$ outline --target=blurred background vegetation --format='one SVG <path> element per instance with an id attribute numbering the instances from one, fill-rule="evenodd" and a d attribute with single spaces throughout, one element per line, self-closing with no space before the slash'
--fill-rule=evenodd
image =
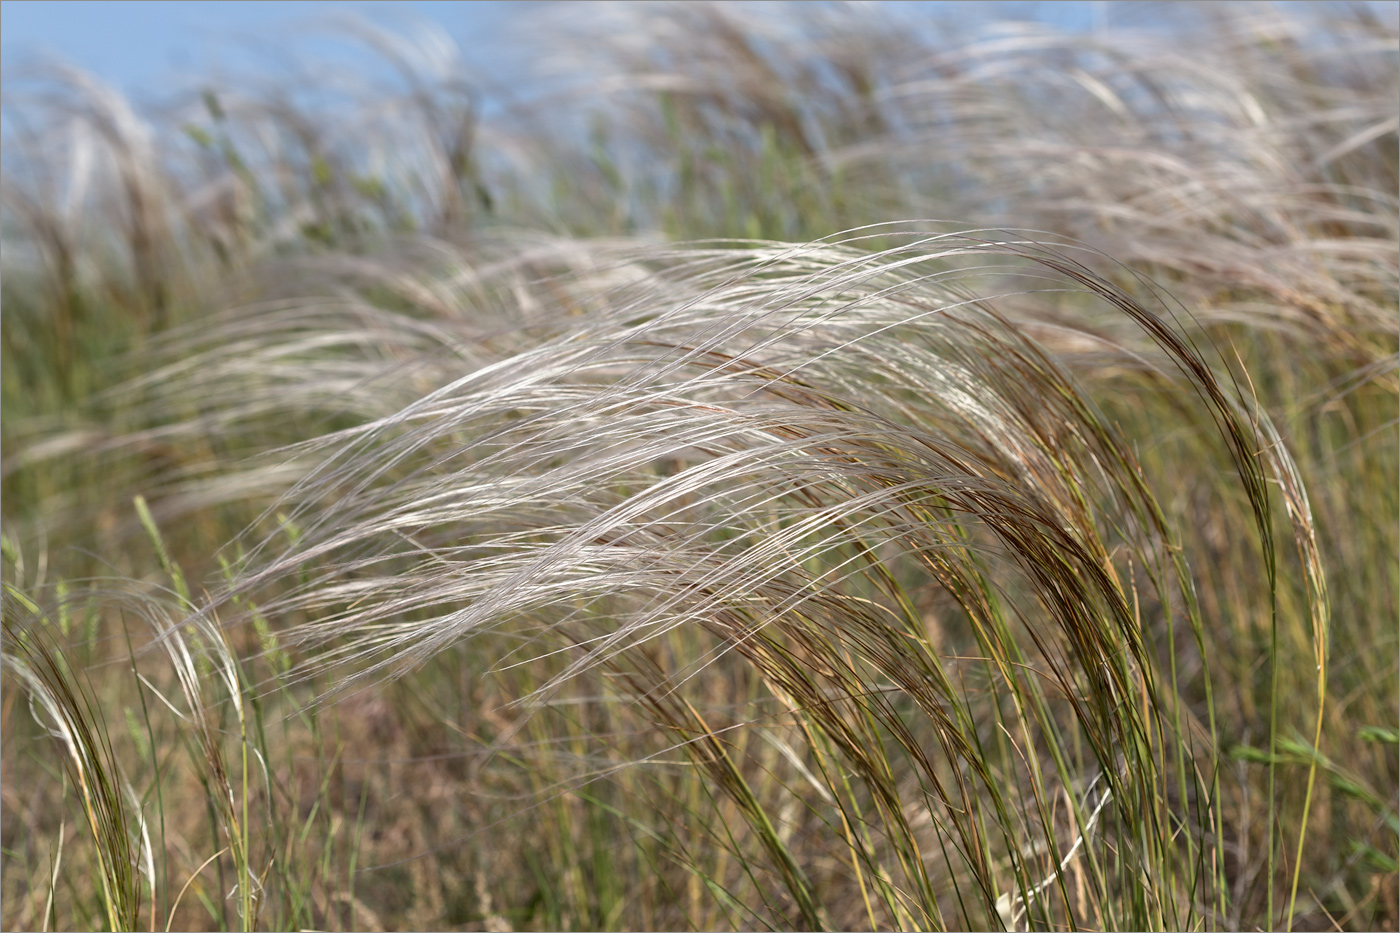
<path id="1" fill-rule="evenodd" d="M 1169 4 L 1081 31 L 1007 18 L 969 24 L 944 5 L 651 3 L 537 8 L 528 51 L 546 72 L 530 93 L 474 79 L 454 50 L 347 18 L 341 31 L 387 63 L 364 81 L 290 74 L 207 86 L 142 109 L 73 66 L 6 71 L 0 387 L 4 538 L 3 925 L 7 928 L 296 929 L 1047 928 L 1395 929 L 1397 910 L 1398 298 L 1400 53 L 1393 5 Z M 933 506 L 872 543 L 835 533 L 847 506 L 829 505 L 831 537 L 773 571 L 756 549 L 690 623 L 600 654 L 608 620 L 659 609 L 600 609 L 584 584 L 533 604 L 502 603 L 498 623 L 460 639 L 443 620 L 494 597 L 511 564 L 445 595 L 414 596 L 461 547 L 542 547 L 560 516 L 529 525 L 523 498 L 488 519 L 423 519 L 354 498 L 387 482 L 450 497 L 470 450 L 500 487 L 571 461 L 566 439 L 531 460 L 490 459 L 567 428 L 574 409 L 529 387 L 531 373 L 571 391 L 660 378 L 658 340 L 705 360 L 705 392 L 757 378 L 720 330 L 809 282 L 874 308 L 884 289 L 960 309 L 944 333 L 871 312 L 865 330 L 807 342 L 814 379 L 784 388 L 783 405 L 912 426 L 961 453 L 999 506 Z M 621 467 L 587 508 L 561 483 L 557 511 L 580 528 L 699 470 L 698 440 Z M 665 515 L 723 557 L 763 526 L 754 501 L 696 483 Z M 1074 529 L 1042 578 L 1007 514 L 1039 502 Z M 514 374 L 491 417 L 434 427 L 432 406 L 493 373 Z M 798 578 L 831 601 L 793 625 L 732 608 Z M 940 253 L 932 285 L 896 264 L 946 230 L 969 231 L 976 249 Z M 1007 440 L 958 409 L 949 368 L 1020 432 Z M 867 283 L 836 279 L 859 248 L 890 263 Z M 569 342 L 617 354 L 574 384 Z M 895 484 L 874 466 L 852 477 L 851 502 Z M 860 449 L 903 465 L 897 431 Z"/>

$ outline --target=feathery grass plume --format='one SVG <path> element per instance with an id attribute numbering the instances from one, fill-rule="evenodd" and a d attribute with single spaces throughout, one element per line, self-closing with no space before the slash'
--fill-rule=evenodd
<path id="1" fill-rule="evenodd" d="M 350 16 L 331 21 L 339 37 L 370 46 L 394 71 L 383 80 L 322 70 L 315 79 L 216 83 L 158 108 L 139 108 L 79 68 L 56 64 L 6 69 L 6 159 L 0 189 L 5 221 L 3 351 L 7 438 L 54 430 L 80 420 L 120 432 L 130 427 L 84 407 L 92 394 L 141 372 L 140 347 L 168 326 L 199 318 L 223 304 L 249 300 L 260 260 L 356 247 L 390 232 L 462 233 L 487 211 L 491 196 L 477 154 L 477 107 L 473 85 L 448 41 L 430 31 L 398 36 Z M 9 482 L 18 502 L 101 485 L 81 474 L 73 483 Z"/>
<path id="2" fill-rule="evenodd" d="M 14 124 L 4 179 L 4 197 L 15 231 L 46 263 L 53 288 L 75 288 L 90 305 L 123 284 L 143 290 L 126 303 L 142 313 L 166 312 L 217 269 L 245 270 L 248 258 L 348 241 L 378 231 L 458 229 L 487 195 L 475 159 L 477 112 L 471 80 L 450 41 L 422 23 L 416 31 L 395 34 L 349 14 L 327 18 L 325 32 L 370 48 L 394 74 L 390 79 L 323 69 L 313 81 L 307 74 L 248 80 L 185 95 L 162 109 L 140 112 L 117 92 L 75 67 L 53 64 L 11 70 L 4 105 Z M 164 317 L 145 324 L 159 329 Z"/>
<path id="3" fill-rule="evenodd" d="M 851 147 L 879 146 L 901 119 L 878 95 L 897 80 L 902 68 L 930 53 L 930 33 L 904 27 L 893 7 L 871 12 L 847 4 L 824 4 L 796 17 L 771 4 L 592 4 L 587 10 L 563 8 L 534 40 L 549 51 L 542 65 L 573 117 L 555 128 L 572 184 L 555 192 L 547 210 L 551 221 L 583 224 L 589 233 L 602 221 L 619 230 L 660 228 L 682 237 L 715 235 L 805 239 L 850 226 L 909 214 L 899 178 L 872 159 L 847 171 L 833 170 L 828 156 Z M 930 160 L 913 173 L 923 181 L 940 172 Z M 558 157 L 539 167 L 546 175 L 558 171 Z M 588 137 L 587 148 L 569 142 L 569 134 Z M 953 213 L 946 202 L 930 213 Z"/>
<path id="4" fill-rule="evenodd" d="M 1290 329 L 1345 346 L 1363 364 L 1386 352 L 1396 274 L 1390 254 L 1397 238 L 1395 112 L 1400 105 L 1396 26 L 1359 7 L 1291 11 L 1207 5 L 1192 12 L 1203 20 L 1187 45 L 1175 31 L 1070 35 L 1028 26 L 951 50 L 889 93 L 912 130 L 910 157 L 923 160 L 934 138 L 954 152 L 968 190 L 995 196 L 976 215 L 1016 218 L 1111 249 L 1114 258 L 1150 269 L 1209 317 Z M 902 143 L 893 140 L 880 156 L 889 157 Z"/>
<path id="5" fill-rule="evenodd" d="M 999 303 L 1091 299 L 1131 318 L 1158 347 L 1159 359 L 1123 355 L 1165 391 L 1201 406 L 1191 430 L 1212 427 L 1251 505 L 1270 576 L 1276 559 L 1267 483 L 1280 484 L 1317 595 L 1309 639 L 1325 650 L 1325 602 L 1304 493 L 1266 417 L 1175 326 L 1165 305 L 1151 311 L 1056 247 L 1021 236 L 938 234 L 901 226 L 816 244 L 701 245 L 628 254 L 628 268 L 651 270 L 569 329 L 447 381 L 399 411 L 291 448 L 321 461 L 277 503 L 298 535 L 254 546 L 230 595 L 257 593 L 262 613 L 312 620 L 278 635 L 303 653 L 306 672 L 345 667 L 362 683 L 409 670 L 456 643 L 504 631 L 523 641 L 495 663 L 505 669 L 562 651 L 567 661 L 536 697 L 597 666 L 613 672 L 670 729 L 755 829 L 791 903 L 768 906 L 801 925 L 827 923 L 819 896 L 685 689 L 719 662 L 750 664 L 807 735 L 818 795 L 804 799 L 850 849 L 853 870 L 878 888 L 882 925 L 988 924 L 1012 903 L 1036 922 L 1180 925 L 1222 899 L 1217 738 L 1211 729 L 1209 661 L 1196 653 L 1189 684 L 1158 656 L 1171 641 L 1172 661 L 1205 638 L 1188 565 L 1141 472 L 1130 438 Z M 662 665 L 654 654 L 669 632 L 695 627 L 713 639 L 707 652 Z M 1071 849 L 1087 862 L 1077 905 L 1064 893 Z M 873 233 L 905 244 L 870 254 L 858 248 Z"/>
<path id="6" fill-rule="evenodd" d="M 551 65 L 573 74 L 577 96 L 607 94 L 589 164 L 574 166 L 580 197 L 626 203 L 637 224 L 662 226 L 683 236 L 739 233 L 795 239 L 910 213 L 1056 230 L 1169 280 L 1203 315 L 1295 330 L 1347 346 L 1365 362 L 1386 354 L 1396 276 L 1391 254 L 1397 235 L 1396 111 L 1400 104 L 1397 22 L 1389 13 L 1367 5 L 1178 5 L 1152 28 L 1132 28 L 1133 12 L 1116 8 L 1117 24 L 1082 34 L 1030 22 L 992 22 L 962 37 L 902 11 L 836 4 L 801 19 L 746 4 L 612 4 L 571 20 Z M 596 219 L 609 211 L 600 203 L 584 213 Z"/>
<path id="7" fill-rule="evenodd" d="M 582 283 L 624 282 L 642 273 L 599 256 L 600 248 L 639 245 L 638 239 L 588 243 L 540 234 L 482 236 L 467 251 L 430 238 L 386 244 L 373 256 L 329 255 L 296 263 L 260 302 L 227 310 L 152 338 L 138 358 L 144 372 L 86 401 L 81 426 L 62 430 L 51 418 L 12 426 L 17 450 L 3 462 L 7 481 L 40 482 L 75 465 L 101 476 L 103 503 L 126 492 L 143 494 L 160 526 L 181 536 L 182 554 L 201 554 L 201 563 L 308 469 L 311 461 L 259 456 L 306 438 L 388 416 L 466 369 L 482 367 L 547 334 L 557 335 L 593 309 Z M 69 540 L 91 522 L 92 500 L 67 491 L 47 497 L 38 531 L 56 540 Z M 106 525 L 116 542 L 146 537 L 126 509 Z M 559 277 L 572 276 L 574 297 L 560 304 Z"/>
<path id="8" fill-rule="evenodd" d="M 1053 230 L 1087 242 L 1161 282 L 1194 310 L 1187 327 L 1220 344 L 1288 442 L 1317 511 L 1317 558 L 1326 563 L 1336 615 L 1357 621 L 1331 638 L 1350 662 L 1334 670 L 1336 694 L 1356 698 L 1349 714 L 1316 711 L 1313 648 L 1295 639 L 1277 643 L 1263 606 L 1271 585 L 1261 567 L 1236 560 L 1250 505 L 1203 476 L 1185 443 L 1142 464 L 1194 555 L 1198 593 L 1214 617 L 1230 621 L 1204 632 L 1205 651 L 1230 667 L 1224 714 L 1243 747 L 1261 745 L 1259 715 L 1273 705 L 1344 758 L 1367 759 L 1378 786 L 1395 786 L 1398 772 L 1357 724 L 1395 721 L 1394 617 L 1400 610 L 1400 574 L 1396 574 L 1397 532 L 1397 344 L 1393 313 L 1398 296 L 1396 111 L 1400 104 L 1400 34 L 1392 7 L 1360 4 L 1109 6 L 1089 33 L 1004 21 L 956 38 L 923 22 L 894 23 L 891 8 L 832 4 L 819 16 L 785 20 L 748 5 L 609 5 L 610 17 L 568 50 L 611 96 L 598 111 L 589 149 L 566 164 L 572 202 L 594 224 L 660 226 L 684 236 L 704 233 L 807 234 L 917 212 Z M 1089 336 L 1042 321 L 1035 336 L 1062 354 L 1076 354 L 1085 379 L 1101 365 L 1111 386 L 1121 366 L 1104 341 L 1141 353 L 1141 336 L 1100 318 Z M 1376 885 L 1352 875 L 1358 861 L 1335 850 L 1326 860 L 1292 862 L 1314 874 L 1322 914 L 1358 918 L 1359 904 L 1394 886 L 1389 873 Z M 1323 833 L 1396 851 L 1388 814 L 1336 798 L 1320 810 Z M 1256 912 L 1274 917 L 1272 872 L 1262 863 L 1235 873 L 1232 926 Z M 1179 412 L 1134 390 L 1106 402 L 1113 417 L 1144 424 Z M 1244 863 L 1275 852 L 1273 819 L 1256 820 L 1238 850 Z M 1301 620 L 1309 614 L 1307 577 L 1284 578 L 1280 595 L 1282 616 Z M 1086 256 L 1083 260 L 1135 295 L 1137 285 L 1119 269 Z M 1273 658 L 1268 677 L 1258 677 L 1260 655 Z"/>

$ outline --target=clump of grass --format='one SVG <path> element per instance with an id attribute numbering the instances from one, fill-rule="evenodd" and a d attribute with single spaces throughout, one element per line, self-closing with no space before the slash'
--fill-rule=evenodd
<path id="1" fill-rule="evenodd" d="M 585 128 L 543 131 L 549 99 L 482 122 L 464 71 L 362 30 L 399 70 L 402 85 L 323 100 L 221 87 L 153 121 L 71 71 L 5 105 L 21 115 L 27 161 L 6 159 L 5 356 L 6 664 L 35 671 L 17 632 L 45 638 L 54 671 L 95 682 L 87 709 L 144 711 L 92 729 L 99 765 L 135 788 L 127 814 L 160 813 L 148 860 L 150 923 L 282 926 L 1092 928 L 1383 926 L 1395 915 L 1394 631 L 1397 542 L 1395 28 L 1362 8 L 1317 23 L 1298 11 L 1183 9 L 1176 33 L 1065 35 L 1027 25 L 951 41 L 878 15 L 830 7 L 803 23 L 712 5 L 618 10 L 626 24 L 586 46 L 613 78 Z M 65 845 L 57 793 L 24 801 L 6 789 L 6 903 L 37 919 L 61 876 L 107 879 L 108 848 Z M 137 907 L 69 883 L 75 897 L 52 898 L 54 922 L 139 923 Z M 34 771 L 8 710 L 43 679 L 6 678 L 6 766 Z M 104 561 L 140 598 L 99 596 L 83 579 Z M 969 223 L 882 223 L 915 211 Z M 651 230 L 675 237 L 753 237 L 662 245 Z M 185 781 L 168 764 L 181 746 L 194 765 Z M 59 838 L 63 865 L 42 858 L 43 838 Z"/>
<path id="2" fill-rule="evenodd" d="M 1326 607 L 1305 495 L 1266 420 L 1170 323 L 1069 257 L 1032 240 L 907 233 L 907 245 L 872 254 L 845 243 L 700 248 L 626 255 L 632 278 L 582 323 L 558 318 L 534 346 L 458 377 L 396 412 L 302 445 L 296 460 L 317 463 L 282 495 L 276 509 L 299 529 L 294 542 L 257 544 L 225 601 L 256 593 L 260 613 L 313 620 L 278 637 L 306 654 L 308 675 L 348 665 L 360 684 L 414 668 L 451 645 L 510 632 L 525 642 L 494 664 L 509 668 L 567 650 L 572 659 L 531 693 L 538 699 L 597 666 L 618 676 L 748 821 L 790 901 L 767 904 L 806 926 L 829 922 L 818 896 L 770 815 L 684 688 L 722 660 L 751 665 L 816 754 L 807 806 L 844 837 L 857 876 L 876 878 L 870 920 L 897 926 L 979 925 L 1006 910 L 1059 914 L 1041 895 L 1081 849 L 1094 854 L 1094 891 L 1078 905 L 1107 926 L 1184 923 L 1204 890 L 1223 911 L 1217 776 L 1219 744 L 1208 709 L 1193 733 L 1182 690 L 1211 691 L 1202 620 L 1174 531 L 1147 486 L 1130 444 L 1071 375 L 980 293 L 1029 299 L 1074 284 L 1135 320 L 1158 343 L 1161 360 L 1127 360 L 1175 394 L 1197 394 L 1253 505 L 1266 566 L 1277 561 L 1266 481 L 1281 486 L 1314 593 L 1311 639 L 1325 646 Z M 706 652 L 665 665 L 653 656 L 670 633 L 694 626 L 710 635 Z M 1093 822 L 1112 844 L 1056 830 L 1059 800 L 1069 800 L 1075 826 Z M 947 661 L 931 643 L 930 626 L 965 645 L 978 664 Z M 1108 817 L 1076 796 L 1103 783 Z M 1187 652 L 1198 672 L 1187 686 L 1175 672 Z M 215 372 L 226 352 L 213 349 L 198 368 Z M 939 886 L 956 890 L 956 907 L 940 905 Z M 941 604 L 934 620 L 915 608 L 920 600 Z M 1192 826 L 1181 846 L 1166 842 L 1182 825 Z M 928 838 L 907 825 L 922 810 Z"/>
<path id="3" fill-rule="evenodd" d="M 3 593 L 4 670 L 23 685 L 36 719 L 60 745 L 64 776 L 77 796 L 93 846 L 103 919 L 109 929 L 136 929 L 142 896 L 142 875 L 152 885 L 154 873 L 149 834 L 140 810 L 132 807 L 111 743 L 106 720 L 81 672 L 73 669 L 42 624 L 32 624 L 42 619 L 40 608 L 8 585 Z M 52 922 L 58 872 L 61 866 L 63 831 L 60 827 L 58 851 L 54 856 L 53 875 L 40 921 L 46 930 Z"/>

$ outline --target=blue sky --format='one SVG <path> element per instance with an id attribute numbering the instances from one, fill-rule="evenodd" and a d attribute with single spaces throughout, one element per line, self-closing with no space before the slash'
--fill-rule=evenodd
<path id="1" fill-rule="evenodd" d="M 530 18 L 549 16 L 547 4 L 522 0 L 474 0 L 470 2 L 403 0 L 390 4 L 366 0 L 124 0 L 3 0 L 0 4 L 0 59 L 7 71 L 47 55 L 83 68 L 138 100 L 161 97 L 216 71 L 256 71 L 271 49 L 292 50 L 322 60 L 354 63 L 353 45 L 315 36 L 314 26 L 340 10 L 350 10 L 386 24 L 413 17 L 438 25 L 458 46 L 475 71 L 509 81 L 526 76 L 521 42 L 511 39 L 511 23 L 528 28 Z M 1153 10 L 1158 5 L 1110 4 L 1099 2 L 1022 2 L 935 4 L 922 0 L 928 7 L 974 19 L 994 15 L 1037 19 L 1070 29 L 1089 29 L 1109 18 L 1122 22 Z M 1393 10 L 1397 4 L 1386 1 L 1375 6 Z"/>
<path id="2" fill-rule="evenodd" d="M 156 97 L 216 70 L 255 70 L 271 48 L 307 47 L 318 57 L 346 57 L 354 54 L 347 44 L 311 37 L 308 27 L 340 10 L 349 10 L 385 23 L 415 17 L 438 24 L 479 67 L 492 70 L 507 66 L 505 29 L 507 18 L 531 15 L 532 5 L 486 0 L 471 3 L 406 0 L 392 4 L 346 0 L 340 2 L 215 0 L 196 2 L 149 0 L 5 0 L 0 5 L 0 59 L 7 71 L 28 62 L 52 57 L 87 70 L 135 98 Z"/>
<path id="3" fill-rule="evenodd" d="M 525 64 L 510 57 L 521 45 L 510 38 L 509 25 L 547 14 L 542 4 L 499 0 L 460 2 L 405 0 L 391 4 L 363 0 L 252 2 L 237 0 L 8 0 L 0 3 L 0 57 L 6 70 L 49 56 L 80 67 L 136 99 L 157 98 L 219 70 L 255 71 L 271 49 L 297 49 L 324 60 L 352 60 L 352 46 L 317 37 L 309 27 L 343 9 L 386 23 L 414 17 L 439 25 L 457 44 L 474 67 L 499 77 L 523 73 Z M 1083 28 L 1093 22 L 1095 4 L 1079 2 L 1058 4 L 1026 3 L 1000 5 L 1001 9 Z"/>

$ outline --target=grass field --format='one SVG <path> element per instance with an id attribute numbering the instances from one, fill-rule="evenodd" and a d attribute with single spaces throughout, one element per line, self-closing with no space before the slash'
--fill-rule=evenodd
<path id="1" fill-rule="evenodd" d="M 3 633 L 0 924 L 7 929 L 1395 929 L 1400 848 L 1400 430 L 1399 29 L 1388 6 L 1228 4 L 1135 9 L 1091 34 L 1004 20 L 974 31 L 941 5 L 616 4 L 534 41 L 557 72 L 538 95 L 509 93 L 404 37 L 358 25 L 348 31 L 393 66 L 375 81 L 310 83 L 287 76 L 221 84 L 145 113 L 75 69 L 7 73 L 3 235 Z"/>

